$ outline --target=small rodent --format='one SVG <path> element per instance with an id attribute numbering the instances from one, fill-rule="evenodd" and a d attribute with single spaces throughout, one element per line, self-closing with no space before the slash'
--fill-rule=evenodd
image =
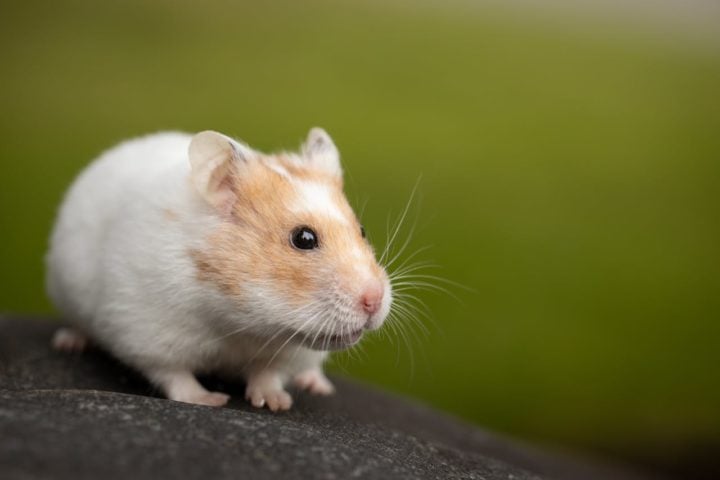
<path id="1" fill-rule="evenodd" d="M 47 258 L 47 286 L 50 298 L 74 328 L 59 329 L 52 342 L 60 350 L 82 350 L 90 339 L 142 373 L 171 400 L 219 407 L 229 400 L 228 394 L 206 391 L 194 375 L 209 372 L 242 376 L 246 382 L 246 398 L 256 407 L 268 406 L 272 411 L 289 409 L 293 400 L 284 387 L 289 383 L 316 394 L 331 394 L 334 388 L 321 369 L 329 350 L 347 348 L 357 343 L 365 331 L 380 328 L 389 312 L 392 299 L 391 285 L 343 192 L 342 171 L 337 148 L 325 130 L 313 128 L 298 153 L 264 154 L 217 132 L 205 131 L 197 134 L 159 133 L 123 142 L 100 156 L 79 175 L 64 198 L 52 233 Z"/>

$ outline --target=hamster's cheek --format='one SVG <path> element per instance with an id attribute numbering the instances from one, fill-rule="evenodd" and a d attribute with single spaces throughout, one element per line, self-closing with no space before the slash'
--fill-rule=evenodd
<path id="1" fill-rule="evenodd" d="M 243 263 L 231 261 L 224 253 L 224 249 L 209 248 L 204 250 L 194 250 L 190 252 L 190 257 L 195 268 L 195 275 L 197 279 L 204 286 L 210 286 L 227 297 L 233 299 L 238 302 L 242 302 L 245 296 L 245 287 L 243 281 L 248 275 Z"/>
<path id="2" fill-rule="evenodd" d="M 261 234 L 253 235 L 245 242 L 236 246 L 237 251 L 247 252 L 243 260 L 247 262 L 248 275 L 244 282 L 251 282 L 257 286 L 259 291 L 263 291 L 270 302 L 274 302 L 277 307 L 286 310 L 286 306 L 297 308 L 310 301 L 315 288 L 315 281 L 313 277 L 313 265 L 308 256 L 293 249 L 289 242 L 289 238 L 292 228 L 284 226 L 262 225 L 265 230 Z M 254 300 L 267 303 L 262 297 Z"/>

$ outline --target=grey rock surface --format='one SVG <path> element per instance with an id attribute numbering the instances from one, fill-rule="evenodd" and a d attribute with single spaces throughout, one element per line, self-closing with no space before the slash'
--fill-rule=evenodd
<path id="1" fill-rule="evenodd" d="M 46 319 L 0 317 L 0 479 L 126 478 L 324 478 L 431 478 L 504 479 L 631 479 L 644 478 L 625 469 L 588 463 L 548 454 L 482 430 L 416 403 L 340 378 L 333 378 L 339 391 L 333 397 L 319 398 L 296 392 L 292 411 L 280 414 L 250 408 L 243 400 L 243 385 L 225 383 L 213 378 L 202 379 L 210 387 L 228 392 L 234 397 L 225 409 L 189 405 L 164 399 L 137 374 L 96 349 L 77 355 L 60 354 L 49 349 L 49 339 L 58 324 Z"/>

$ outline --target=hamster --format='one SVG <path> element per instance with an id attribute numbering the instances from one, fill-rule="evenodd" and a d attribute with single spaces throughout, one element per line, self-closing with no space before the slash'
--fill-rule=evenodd
<path id="1" fill-rule="evenodd" d="M 91 340 L 139 371 L 171 400 L 211 406 L 222 406 L 230 399 L 225 393 L 207 391 L 194 376 L 209 372 L 242 376 L 246 383 L 245 397 L 254 407 L 289 410 L 293 400 L 285 388 L 289 383 L 315 394 L 331 394 L 334 388 L 321 369 L 329 350 L 350 348 L 368 331 L 380 328 L 389 312 L 393 297 L 387 272 L 377 261 L 363 229 L 343 193 L 343 177 L 338 150 L 329 135 L 320 128 L 312 128 L 298 153 L 264 154 L 218 132 L 206 131 L 197 134 L 159 133 L 123 142 L 100 156 L 77 177 L 64 198 L 52 232 L 47 257 L 47 287 L 50 298 L 72 327 L 59 329 L 52 340 L 55 349 L 80 351 Z"/>

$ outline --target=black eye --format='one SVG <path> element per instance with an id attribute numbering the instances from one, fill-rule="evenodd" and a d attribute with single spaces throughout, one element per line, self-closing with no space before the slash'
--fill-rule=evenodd
<path id="1" fill-rule="evenodd" d="M 361 225 L 360 227 L 360 231 L 362 238 L 366 238 L 366 232 L 364 226 Z"/>
<path id="2" fill-rule="evenodd" d="M 310 228 L 306 226 L 301 226 L 292 231 L 291 242 L 294 247 L 304 250 L 310 250 L 318 247 L 318 238 L 315 232 Z"/>

